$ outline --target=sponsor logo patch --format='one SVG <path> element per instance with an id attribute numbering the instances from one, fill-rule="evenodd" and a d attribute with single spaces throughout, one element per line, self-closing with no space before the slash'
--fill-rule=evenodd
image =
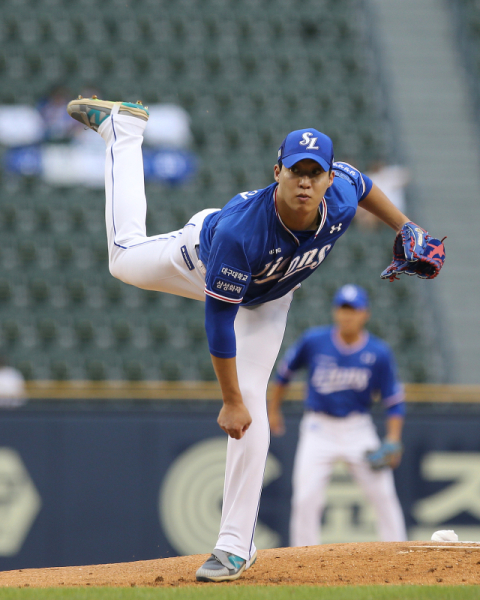
<path id="1" fill-rule="evenodd" d="M 212 287 L 212 291 L 230 297 L 241 298 L 246 286 L 241 284 L 225 280 L 221 278 L 217 277 L 214 281 Z"/>
<path id="2" fill-rule="evenodd" d="M 338 170 L 340 170 L 347 174 L 351 177 L 355 179 L 357 179 L 359 175 L 359 172 L 353 167 L 347 163 L 339 162 L 335 162 L 333 166 L 333 169 L 338 172 Z"/>
<path id="3" fill-rule="evenodd" d="M 354 185 L 354 183 L 351 178 L 342 172 L 338 170 L 334 169 L 335 173 L 335 176 L 339 178 L 347 181 L 350 185 Z"/>
<path id="4" fill-rule="evenodd" d="M 189 270 L 194 270 L 194 265 L 191 259 L 187 250 L 186 246 L 185 245 L 181 247 L 182 256 Z"/>
<path id="5" fill-rule="evenodd" d="M 251 274 L 230 266 L 224 263 L 221 266 L 219 274 L 229 279 L 240 282 L 248 282 Z"/>

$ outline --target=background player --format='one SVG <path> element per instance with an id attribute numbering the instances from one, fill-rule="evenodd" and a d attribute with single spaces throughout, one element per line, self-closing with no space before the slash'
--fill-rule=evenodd
<path id="1" fill-rule="evenodd" d="M 212 362 L 222 390 L 223 404 L 218 417 L 219 426 L 229 435 L 220 534 L 212 556 L 197 572 L 197 579 L 205 582 L 237 579 L 256 559 L 254 534 L 269 442 L 269 430 L 266 406 L 266 388 L 281 345 L 294 289 L 322 263 L 351 222 L 359 203 L 399 233 L 409 221 L 367 177 L 346 163 L 334 163 L 333 146 L 329 138 L 314 129 L 294 131 L 287 135 L 278 152 L 278 162 L 274 168 L 274 183 L 264 189 L 237 194 L 222 210 L 207 209 L 193 216 L 181 230 L 151 237 L 145 235 L 146 204 L 141 144 L 149 113 L 142 105 L 80 98 L 69 103 L 68 111 L 71 116 L 99 133 L 106 142 L 106 216 L 110 272 L 116 277 L 137 287 L 180 295 L 205 302 L 205 325 Z M 407 263 L 398 260 L 389 267 L 388 278 L 408 267 L 413 271 L 423 252 L 419 249 L 419 254 Z"/>
<path id="2" fill-rule="evenodd" d="M 406 541 L 406 533 L 403 515 L 395 490 L 392 468 L 399 464 L 401 455 L 401 438 L 405 409 L 403 391 L 397 380 L 394 359 L 386 343 L 368 333 L 364 327 L 369 317 L 368 298 L 364 289 L 353 285 L 345 285 L 335 294 L 333 314 L 335 326 L 311 328 L 289 350 L 279 366 L 269 407 L 269 419 L 272 432 L 277 436 L 285 432 L 281 406 L 284 395 L 293 372 L 303 367 L 308 368 L 308 383 L 305 401 L 305 413 L 300 426 L 300 436 L 295 459 L 293 475 L 293 492 L 290 527 L 290 546 L 315 545 L 319 543 L 319 527 L 325 503 L 327 485 L 336 461 L 343 460 L 375 509 L 381 541 Z M 387 413 L 385 442 L 381 445 L 369 412 L 374 393 L 380 394 Z M 375 450 L 370 461 L 365 453 Z M 383 463 L 389 463 L 386 467 L 373 469 Z"/>

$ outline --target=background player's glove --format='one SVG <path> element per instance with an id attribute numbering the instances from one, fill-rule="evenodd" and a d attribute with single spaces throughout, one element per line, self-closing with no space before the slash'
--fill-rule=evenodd
<path id="1" fill-rule="evenodd" d="M 381 274 L 381 279 L 388 279 L 393 282 L 399 274 L 416 275 L 421 278 L 428 279 L 432 279 L 437 276 L 445 261 L 445 251 L 443 240 L 439 240 L 430 236 L 428 232 L 412 222 L 407 222 L 402 228 L 395 238 L 393 249 L 393 259 L 391 263 Z"/>
<path id="2" fill-rule="evenodd" d="M 394 467 L 398 464 L 403 448 L 401 442 L 392 442 L 384 440 L 381 445 L 377 450 L 367 452 L 366 457 L 371 469 L 375 471 L 388 467 Z"/>

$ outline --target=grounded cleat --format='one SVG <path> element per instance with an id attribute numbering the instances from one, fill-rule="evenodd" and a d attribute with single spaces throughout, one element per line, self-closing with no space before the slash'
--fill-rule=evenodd
<path id="1" fill-rule="evenodd" d="M 71 117 L 97 132 L 99 127 L 111 113 L 112 108 L 117 103 L 110 101 L 98 100 L 95 96 L 91 98 L 84 98 L 80 97 L 70 102 L 67 107 L 67 111 Z M 148 110 L 139 103 L 135 103 L 121 102 L 119 109 L 119 114 L 131 116 L 147 121 L 149 117 Z"/>
<path id="2" fill-rule="evenodd" d="M 196 571 L 196 580 L 204 582 L 213 582 L 232 581 L 237 579 L 241 576 L 243 572 L 255 563 L 257 556 L 256 551 L 251 559 L 247 561 L 231 553 L 215 548 L 209 559 Z"/>

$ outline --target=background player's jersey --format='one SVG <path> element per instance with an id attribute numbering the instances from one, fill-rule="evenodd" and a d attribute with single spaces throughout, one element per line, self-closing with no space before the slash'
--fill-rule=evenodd
<path id="1" fill-rule="evenodd" d="M 395 362 L 392 354 L 386 343 L 367 332 L 358 343 L 351 346 L 342 342 L 335 327 L 320 327 L 308 330 L 287 352 L 277 371 L 277 381 L 285 384 L 289 381 L 294 371 L 303 367 L 308 368 L 308 389 L 305 401 L 306 410 L 323 412 L 334 416 L 343 417 L 352 412 L 367 413 L 372 401 L 372 394 L 380 393 L 384 405 L 388 408 L 403 405 L 403 389 L 397 380 Z"/>
<path id="2" fill-rule="evenodd" d="M 359 202 L 371 191 L 372 183 L 370 179 L 346 163 L 334 163 L 335 178 L 320 205 L 321 222 L 317 231 L 291 231 L 282 223 L 276 207 L 276 182 L 262 190 L 241 193 L 228 202 L 223 209 L 210 215 L 205 219 L 200 238 L 200 259 L 206 267 L 206 294 L 223 301 L 246 305 L 255 305 L 282 297 L 310 275 L 325 259 L 340 236 L 345 232 L 354 216 Z"/>

